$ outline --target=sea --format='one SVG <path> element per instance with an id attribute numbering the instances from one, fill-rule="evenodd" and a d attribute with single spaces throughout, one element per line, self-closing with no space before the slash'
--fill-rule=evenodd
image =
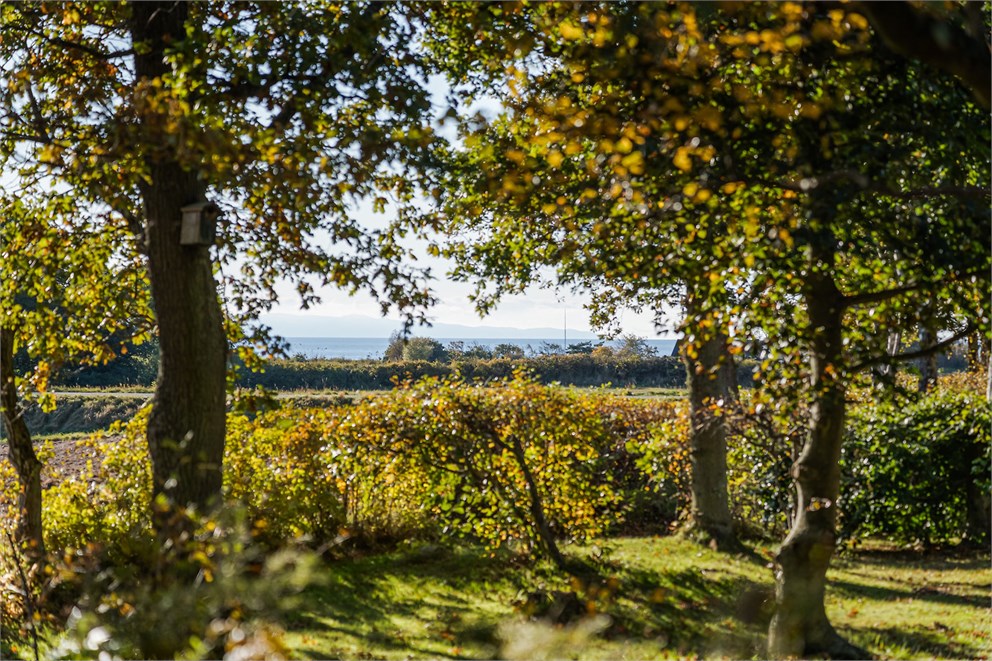
<path id="1" fill-rule="evenodd" d="M 290 346 L 288 353 L 291 357 L 301 356 L 308 358 L 381 359 L 390 341 L 390 338 L 346 338 L 314 337 L 285 337 Z M 434 338 L 446 346 L 459 342 L 465 350 L 475 346 L 491 348 L 499 344 L 512 344 L 520 347 L 529 355 L 550 352 L 543 350 L 552 344 L 559 352 L 563 344 L 563 337 L 557 338 L 538 338 L 516 339 L 492 338 Z M 675 339 L 647 339 L 646 344 L 657 351 L 659 355 L 667 356 L 671 354 L 675 344 Z M 601 341 L 606 346 L 617 346 L 620 341 Z M 568 340 L 566 345 L 571 346 L 587 340 Z M 600 344 L 600 340 L 592 340 L 593 346 Z"/>

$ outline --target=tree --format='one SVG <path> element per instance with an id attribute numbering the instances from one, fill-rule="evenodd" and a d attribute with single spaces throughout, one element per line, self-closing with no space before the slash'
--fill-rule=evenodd
<path id="1" fill-rule="evenodd" d="M 438 341 L 432 338 L 424 337 L 414 337 L 407 340 L 404 345 L 402 356 L 404 360 L 415 361 L 442 361 L 446 359 L 447 353 L 443 345 Z"/>
<path id="2" fill-rule="evenodd" d="M 479 219 L 491 236 L 473 256 L 473 270 L 500 276 L 497 288 L 529 282 L 532 264 L 556 266 L 557 276 L 614 287 L 621 297 L 658 296 L 663 287 L 686 286 L 692 348 L 726 328 L 738 351 L 752 341 L 765 347 L 761 382 L 810 414 L 808 434 L 794 467 L 798 505 L 794 524 L 777 555 L 777 610 L 768 635 L 771 655 L 865 656 L 836 633 L 825 614 L 826 572 L 834 546 L 839 487 L 837 464 L 848 389 L 869 366 L 920 357 L 920 352 L 888 353 L 878 327 L 917 325 L 924 301 L 943 300 L 963 324 L 930 352 L 976 327 L 988 328 L 988 256 L 987 177 L 986 121 L 954 83 L 885 52 L 864 16 L 846 8 L 793 4 L 716 5 L 646 4 L 543 6 L 526 15 L 539 28 L 527 30 L 519 5 L 451 23 L 477 37 L 504 20 L 509 50 L 538 53 L 529 64 L 511 69 L 504 96 L 511 112 L 491 122 L 474 121 L 464 142 L 472 157 L 458 174 L 474 184 L 461 196 L 461 218 Z M 458 48 L 458 39 L 441 46 L 446 56 Z M 853 91 L 872 88 L 871 97 Z"/>
<path id="3" fill-rule="evenodd" d="M 415 17 L 402 18 L 403 6 L 370 3 L 287 5 L 148 3 L 25 3 L 0 7 L 0 70 L 8 84 L 0 93 L 0 152 L 5 172 L 36 188 L 48 181 L 127 224 L 144 248 L 160 343 L 160 370 L 147 431 L 156 493 L 180 505 L 210 506 L 220 493 L 225 420 L 225 371 L 228 348 L 215 268 L 240 267 L 241 274 L 224 273 L 229 316 L 249 318 L 272 304 L 280 277 L 296 282 L 304 307 L 317 300 L 312 282 L 371 291 L 387 308 L 391 300 L 405 309 L 430 301 L 421 273 L 401 265 L 404 252 L 391 231 L 368 231 L 354 217 L 353 208 L 364 199 L 381 211 L 391 202 L 398 206 L 397 234 L 420 213 L 408 206 L 434 156 L 435 137 L 429 125 L 430 105 L 411 46 Z M 215 256 L 207 243 L 184 245 L 179 241 L 183 206 L 210 200 L 225 212 Z"/>
<path id="4" fill-rule="evenodd" d="M 974 135 L 988 131 L 982 113 L 964 99 L 953 83 L 881 54 L 862 16 L 834 10 L 819 14 L 814 6 L 804 13 L 793 34 L 796 48 L 774 56 L 775 43 L 760 36 L 754 50 L 769 53 L 761 80 L 741 80 L 751 89 L 760 82 L 759 112 L 766 127 L 773 126 L 772 153 L 757 142 L 738 156 L 773 165 L 767 171 L 746 173 L 741 179 L 764 180 L 765 186 L 749 188 L 759 235 L 778 240 L 750 243 L 743 258 L 753 266 L 748 280 L 762 284 L 741 318 L 764 337 L 779 365 L 764 362 L 766 382 L 774 371 L 782 383 L 770 385 L 803 393 L 809 404 L 809 433 L 792 471 L 797 487 L 797 511 L 793 526 L 776 557 L 776 613 L 768 634 L 771 655 L 798 656 L 820 653 L 861 659 L 866 653 L 846 643 L 832 628 L 824 610 L 825 575 L 834 544 L 839 492 L 837 461 L 843 431 L 847 391 L 869 365 L 917 357 L 947 345 L 955 336 L 922 351 L 892 355 L 886 350 L 887 334 L 870 332 L 877 327 L 919 323 L 929 300 L 942 300 L 968 321 L 954 335 L 988 324 L 988 308 L 980 293 L 988 288 L 987 205 L 980 183 L 988 177 L 987 155 L 974 147 Z M 846 91 L 863 86 L 873 89 L 871 98 L 852 99 Z M 809 93 L 817 111 L 802 112 Z M 836 51 L 816 37 L 830 35 Z M 780 104 L 799 110 L 776 113 Z M 795 80 L 814 82 L 800 87 Z"/>
<path id="5" fill-rule="evenodd" d="M 676 61 L 656 27 L 672 11 L 668 5 L 591 5 L 488 6 L 456 5 L 436 8 L 439 37 L 430 44 L 455 83 L 503 97 L 505 111 L 491 123 L 472 117 L 462 125 L 465 149 L 447 184 L 452 231 L 469 239 L 448 246 L 460 265 L 455 276 L 477 281 L 476 305 L 484 313 L 503 295 L 544 279 L 550 266 L 557 282 L 598 292 L 596 321 L 607 327 L 619 306 L 655 306 L 677 295 L 690 307 L 685 328 L 684 354 L 693 410 L 693 524 L 704 536 L 727 548 L 736 548 L 726 486 L 726 430 L 719 409 L 735 399 L 736 385 L 724 313 L 719 313 L 709 273 L 727 268 L 733 253 L 718 241 L 724 219 L 697 213 L 689 220 L 678 211 L 704 204 L 712 195 L 684 168 L 672 168 L 670 157 L 651 159 L 684 133 L 690 115 L 680 101 L 675 103 L 685 116 L 673 126 L 660 97 L 689 93 L 689 83 L 676 83 L 677 93 L 657 82 Z M 687 149 L 681 149 L 675 162 L 681 166 L 692 161 Z M 474 45 L 482 34 L 489 48 L 481 53 Z M 694 38 L 684 29 L 673 40 Z"/>
<path id="6" fill-rule="evenodd" d="M 33 449 L 30 431 L 23 417 L 25 395 L 50 410 L 55 404 L 48 381 L 64 363 L 101 364 L 124 352 L 129 341 L 144 342 L 152 324 L 143 269 L 135 254 L 127 252 L 126 227 L 103 219 L 89 217 L 68 197 L 55 194 L 36 206 L 15 197 L 13 192 L 0 196 L 0 249 L 4 253 L 0 265 L 0 401 L 11 461 L 20 481 L 18 538 L 29 546 L 32 554 L 39 557 L 44 551 L 42 512 L 41 463 Z M 29 358 L 30 370 L 21 373 L 15 366 L 14 355 L 20 350 Z M 72 226 L 59 225 L 51 220 L 61 216 L 74 218 Z"/>
<path id="7" fill-rule="evenodd" d="M 521 359 L 525 357 L 525 353 L 523 349 L 516 345 L 508 343 L 499 343 L 493 347 L 492 353 L 495 358 Z"/>
<path id="8" fill-rule="evenodd" d="M 992 105 L 992 61 L 990 63 L 987 18 L 988 12 L 981 2 L 972 2 L 940 6 L 914 5 L 903 0 L 896 2 L 855 2 L 856 10 L 865 15 L 888 47 L 897 53 L 937 68 L 956 77 L 971 90 L 977 102 L 988 111 Z"/>

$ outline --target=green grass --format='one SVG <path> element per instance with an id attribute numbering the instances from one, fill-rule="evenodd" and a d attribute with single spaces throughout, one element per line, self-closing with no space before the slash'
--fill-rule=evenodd
<path id="1" fill-rule="evenodd" d="M 327 583 L 307 591 L 304 607 L 288 621 L 286 639 L 295 657 L 358 659 L 541 657 L 596 659 L 646 659 L 694 656 L 745 658 L 762 657 L 768 614 L 758 607 L 772 583 L 766 548 L 750 556 L 727 557 L 675 538 L 612 539 L 600 554 L 588 549 L 569 549 L 589 559 L 594 553 L 596 572 L 583 580 L 569 579 L 543 565 L 528 567 L 505 557 L 491 558 L 478 551 L 410 551 L 339 562 L 327 568 Z M 974 658 L 988 655 L 989 599 L 992 574 L 987 555 L 877 552 L 844 555 L 835 560 L 827 606 L 835 626 L 853 641 L 886 658 Z M 552 627 L 526 616 L 552 591 L 575 592 L 587 613 L 606 616 Z"/>
<path id="2" fill-rule="evenodd" d="M 884 658 L 910 658 L 924 656 L 944 658 L 988 658 L 992 650 L 992 577 L 988 555 L 959 553 L 929 554 L 883 550 L 863 552 L 838 558 L 829 576 L 832 581 L 833 594 L 828 606 L 828 613 L 837 629 Z"/>

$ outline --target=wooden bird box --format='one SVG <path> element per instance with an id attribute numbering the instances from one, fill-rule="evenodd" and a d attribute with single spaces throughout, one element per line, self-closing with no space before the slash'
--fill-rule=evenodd
<path id="1" fill-rule="evenodd" d="M 215 242 L 217 222 L 220 215 L 220 209 L 212 202 L 198 202 L 181 207 L 182 216 L 180 244 L 190 246 L 210 246 Z"/>

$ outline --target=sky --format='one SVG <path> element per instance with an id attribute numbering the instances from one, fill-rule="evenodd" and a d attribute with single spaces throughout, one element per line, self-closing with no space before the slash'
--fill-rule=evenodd
<path id="1" fill-rule="evenodd" d="M 446 276 L 452 264 L 442 258 L 429 256 L 422 250 L 418 250 L 418 266 L 430 268 L 435 278 L 431 286 L 439 302 L 428 314 L 433 321 L 471 326 L 492 326 L 518 328 L 550 327 L 555 328 L 567 327 L 575 330 L 596 332 L 589 323 L 589 314 L 585 307 L 589 300 L 589 295 L 578 295 L 567 291 L 532 287 L 522 294 L 506 297 L 484 320 L 478 316 L 469 297 L 473 290 L 473 284 L 450 281 Z M 299 300 L 291 286 L 285 286 L 280 293 L 279 302 L 271 312 L 279 314 L 334 316 L 357 315 L 380 317 L 380 307 L 368 294 L 360 293 L 352 297 L 345 292 L 327 287 L 318 290 L 323 302 L 304 311 L 299 309 Z M 666 328 L 655 329 L 653 313 L 621 312 L 619 323 L 621 334 L 631 334 L 650 339 L 675 337 L 676 313 L 669 308 L 666 315 Z M 493 118 L 502 107 L 498 98 L 484 95 L 459 111 L 469 116 L 479 112 Z M 428 82 L 438 118 L 444 115 L 449 88 L 442 76 L 433 76 Z M 356 211 L 365 225 L 375 228 L 385 226 L 386 216 L 377 217 L 370 207 L 364 205 Z M 440 120 L 436 129 L 451 141 L 458 141 L 453 125 Z M 422 246 L 410 245 L 415 249 Z"/>
<path id="2" fill-rule="evenodd" d="M 440 303 L 428 311 L 428 317 L 437 322 L 475 326 L 497 326 L 517 328 L 549 327 L 558 328 L 565 326 L 572 329 L 595 332 L 589 322 L 589 312 L 583 308 L 589 297 L 568 292 L 531 287 L 523 294 L 506 297 L 491 314 L 484 318 L 478 316 L 469 297 L 473 289 L 471 284 L 450 281 L 444 277 L 449 265 L 441 259 L 425 257 L 421 261 L 429 264 L 437 278 L 431 285 Z M 329 287 L 317 289 L 323 302 L 304 311 L 299 309 L 299 298 L 291 286 L 281 287 L 279 301 L 272 311 L 279 314 L 333 316 L 360 315 L 380 317 L 379 305 L 369 295 L 361 292 L 352 297 L 343 291 Z M 632 334 L 646 338 L 668 338 L 676 336 L 672 327 L 676 321 L 672 310 L 667 313 L 668 327 L 659 333 L 655 331 L 651 314 L 637 314 L 629 310 L 622 313 L 620 326 L 623 334 Z M 398 315 L 392 314 L 388 317 L 399 319 Z"/>
<path id="3" fill-rule="evenodd" d="M 470 298 L 475 286 L 471 283 L 453 281 L 446 276 L 453 265 L 447 260 L 429 255 L 415 245 L 410 247 L 417 251 L 416 266 L 429 267 L 433 276 L 430 286 L 438 303 L 426 313 L 432 321 L 450 324 L 520 328 L 561 328 L 565 326 L 576 330 L 597 332 L 591 325 L 586 307 L 590 300 L 589 294 L 576 294 L 567 289 L 544 288 L 536 286 L 529 287 L 524 293 L 505 296 L 488 316 L 480 318 Z M 300 310 L 300 299 L 293 286 L 287 283 L 278 288 L 279 300 L 270 312 L 278 314 L 340 317 L 350 315 L 381 316 L 379 303 L 363 290 L 351 296 L 345 291 L 332 287 L 315 287 L 322 301 L 304 310 Z M 628 310 L 619 312 L 619 325 L 621 334 L 632 334 L 649 339 L 675 337 L 674 327 L 678 321 L 676 311 L 668 308 L 665 317 L 667 327 L 656 333 L 653 313 L 637 313 Z M 399 315 L 393 311 L 388 317 L 399 320 Z M 366 224 L 379 227 L 379 222 L 373 220 Z"/>

